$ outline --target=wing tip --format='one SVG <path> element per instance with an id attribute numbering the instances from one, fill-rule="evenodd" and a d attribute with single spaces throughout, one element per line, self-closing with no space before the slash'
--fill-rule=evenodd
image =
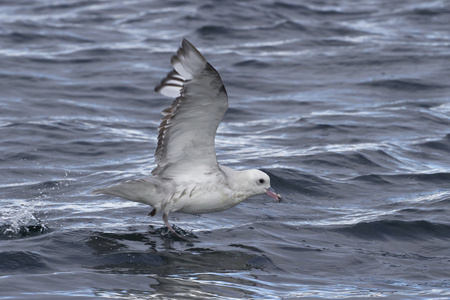
<path id="1" fill-rule="evenodd" d="M 180 63 L 180 61 L 177 55 L 174 55 L 172 56 L 170 61 L 172 66 L 177 63 Z"/>
<path id="2" fill-rule="evenodd" d="M 186 38 L 183 38 L 180 49 L 178 49 L 177 54 L 172 56 L 170 61 L 173 68 L 161 82 L 161 83 L 154 88 L 154 91 L 168 97 L 179 96 L 179 94 L 172 91 L 175 89 L 180 90 L 180 94 L 185 81 L 193 78 L 197 72 L 209 64 L 206 59 Z M 173 84 L 167 84 L 171 79 L 181 82 L 180 86 L 175 87 Z"/>
<path id="3" fill-rule="evenodd" d="M 208 63 L 206 59 L 196 47 L 185 38 L 184 37 L 181 44 L 181 48 L 178 50 L 181 50 L 186 55 L 189 51 L 193 52 L 199 57 L 203 60 L 204 63 Z"/>

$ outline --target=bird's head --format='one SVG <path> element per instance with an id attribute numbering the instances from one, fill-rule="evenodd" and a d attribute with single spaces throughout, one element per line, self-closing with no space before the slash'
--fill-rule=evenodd
<path id="1" fill-rule="evenodd" d="M 252 193 L 252 196 L 263 194 L 270 196 L 278 202 L 280 202 L 282 198 L 280 194 L 278 194 L 271 188 L 270 181 L 270 177 L 265 173 L 259 170 L 255 169 L 251 169 L 249 170 L 245 170 L 241 171 L 244 176 L 248 190 Z"/>

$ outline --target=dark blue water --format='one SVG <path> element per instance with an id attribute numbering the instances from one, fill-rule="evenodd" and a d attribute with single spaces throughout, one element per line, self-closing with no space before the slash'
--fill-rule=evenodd
<path id="1" fill-rule="evenodd" d="M 450 298 L 450 5 L 448 1 L 235 1 L 9 1 L 0 2 L 0 299 L 88 299 L 99 298 L 132 299 L 256 299 L 341 298 L 429 299 Z M 220 163 L 237 168 L 261 168 L 271 175 L 273 187 L 284 196 L 284 202 L 276 203 L 264 196 L 253 198 L 225 212 L 199 216 L 171 214 L 171 221 L 193 238 L 192 244 L 169 238 L 160 216 L 147 217 L 151 207 L 106 196 L 91 197 L 90 190 L 149 174 L 155 165 L 153 159 L 160 113 L 172 101 L 152 91 L 171 68 L 169 61 L 184 36 L 197 46 L 220 73 L 229 94 L 230 108 L 217 133 L 217 152 Z"/>

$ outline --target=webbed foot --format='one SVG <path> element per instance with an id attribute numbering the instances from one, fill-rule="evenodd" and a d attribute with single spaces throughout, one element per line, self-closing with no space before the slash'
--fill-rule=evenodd
<path id="1" fill-rule="evenodd" d="M 165 224 L 169 230 L 171 232 L 176 236 L 181 239 L 186 241 L 190 243 L 192 243 L 192 241 L 188 239 L 187 238 L 182 236 L 175 231 L 172 227 L 168 221 L 168 217 L 166 213 L 164 213 L 163 216 L 163 220 Z"/>

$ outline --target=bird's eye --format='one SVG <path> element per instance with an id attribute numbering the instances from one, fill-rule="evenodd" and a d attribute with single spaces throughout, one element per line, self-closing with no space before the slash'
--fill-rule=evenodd
<path id="1" fill-rule="evenodd" d="M 259 183 L 262 184 L 266 181 L 263 179 L 259 179 Z"/>

